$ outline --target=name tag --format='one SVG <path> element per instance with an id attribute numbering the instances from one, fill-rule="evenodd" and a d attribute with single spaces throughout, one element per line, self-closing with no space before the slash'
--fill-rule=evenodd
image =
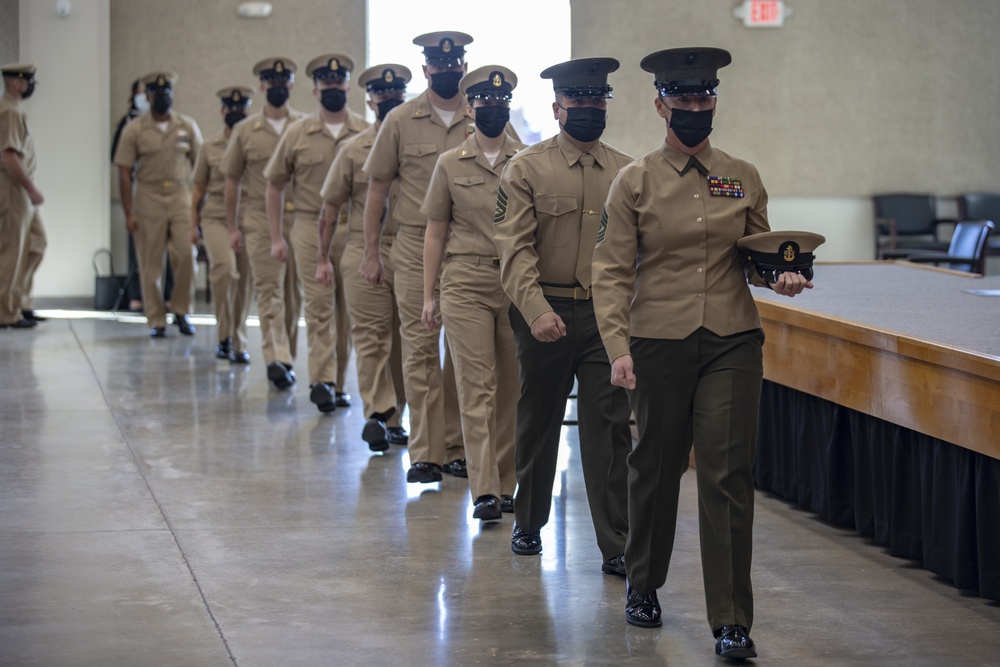
<path id="1" fill-rule="evenodd" d="M 721 196 L 741 198 L 745 196 L 740 179 L 727 177 L 714 176 L 710 175 L 708 178 L 708 187 L 711 196 Z"/>

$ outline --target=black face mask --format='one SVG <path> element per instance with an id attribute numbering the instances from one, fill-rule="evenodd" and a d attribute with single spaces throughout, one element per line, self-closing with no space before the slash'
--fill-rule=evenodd
<path id="1" fill-rule="evenodd" d="M 402 104 L 403 100 L 396 98 L 391 98 L 378 103 L 377 104 L 377 116 L 379 121 L 384 120 L 385 116 L 394 108 Z"/>
<path id="2" fill-rule="evenodd" d="M 330 112 L 338 112 L 342 110 L 346 103 L 346 92 L 337 88 L 329 88 L 321 91 L 320 96 L 320 102 L 325 109 Z"/>
<path id="3" fill-rule="evenodd" d="M 28 83 L 27 89 L 22 93 L 22 100 L 25 100 L 31 97 L 35 89 L 35 82 L 32 78 Z"/>
<path id="4" fill-rule="evenodd" d="M 290 93 L 289 88 L 285 85 L 280 85 L 278 86 L 271 87 L 266 90 L 266 97 L 269 104 L 276 108 L 282 107 L 288 100 Z"/>
<path id="5" fill-rule="evenodd" d="M 235 110 L 226 112 L 224 119 L 227 126 L 231 128 L 237 123 L 245 118 L 247 114 L 244 110 Z"/>
<path id="6" fill-rule="evenodd" d="M 606 126 L 606 110 L 589 107 L 572 107 L 567 109 L 567 121 L 562 127 L 571 137 L 582 143 L 590 143 L 600 138 Z"/>
<path id="7" fill-rule="evenodd" d="M 686 146 L 694 147 L 706 140 L 712 131 L 713 109 L 695 112 L 679 109 L 673 109 L 671 115 L 669 126 L 680 141 Z"/>
<path id="8" fill-rule="evenodd" d="M 477 130 L 487 137 L 494 138 L 503 133 L 510 117 L 509 108 L 504 106 L 483 106 L 475 109 L 475 123 Z"/>
<path id="9" fill-rule="evenodd" d="M 464 74 L 460 71 L 447 71 L 431 75 L 431 89 L 439 96 L 444 99 L 450 99 L 458 94 L 459 87 L 459 83 Z"/>
<path id="10" fill-rule="evenodd" d="M 173 98 L 172 92 L 168 91 L 159 91 L 154 93 L 151 107 L 154 112 L 159 115 L 165 114 L 172 108 Z"/>

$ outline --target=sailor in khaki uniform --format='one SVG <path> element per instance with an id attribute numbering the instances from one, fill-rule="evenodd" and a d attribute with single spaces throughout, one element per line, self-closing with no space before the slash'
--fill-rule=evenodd
<path id="1" fill-rule="evenodd" d="M 600 330 L 612 365 L 611 383 L 629 389 L 640 438 L 628 460 L 630 529 L 625 554 L 627 570 L 626 620 L 635 626 L 654 627 L 662 624 L 656 590 L 665 583 L 674 539 L 680 477 L 687 467 L 693 440 L 698 487 L 702 566 L 709 623 L 716 639 L 716 653 L 732 659 L 757 656 L 749 632 L 754 617 L 750 577 L 754 490 L 752 472 L 761 381 L 763 332 L 746 277 L 763 286 L 764 282 L 754 271 L 745 275 L 747 260 L 737 245 L 743 237 L 768 231 L 767 195 L 755 166 L 712 147 L 708 139 L 716 106 L 717 70 L 731 63 L 730 53 L 718 48 L 685 48 L 660 51 L 643 58 L 641 67 L 655 75 L 657 113 L 665 120 L 667 136 L 661 147 L 621 170 L 608 196 L 594 255 L 594 297 Z M 811 285 L 801 274 L 782 273 L 773 287 L 790 297 Z"/>
<path id="2" fill-rule="evenodd" d="M 323 204 L 319 220 L 319 257 L 317 263 L 317 280 L 325 284 L 333 284 L 335 268 L 328 253 L 336 230 L 347 227 L 347 240 L 340 267 L 352 325 L 351 332 L 355 353 L 358 387 L 367 419 L 361 435 L 372 451 L 384 451 L 392 444 L 404 445 L 408 443 L 408 434 L 399 422 L 406 404 L 403 383 L 399 318 L 394 294 L 395 273 L 391 258 L 391 249 L 396 236 L 397 225 L 391 215 L 386 215 L 380 237 L 382 256 L 385 260 L 383 281 L 377 286 L 371 284 L 359 274 L 364 248 L 364 209 L 369 179 L 362 169 L 386 114 L 404 101 L 406 85 L 411 78 L 409 69 L 401 65 L 390 63 L 372 66 L 360 74 L 356 83 L 368 93 L 368 106 L 377 114 L 375 123 L 344 143 L 333 163 L 321 191 Z M 346 218 L 346 226 L 336 224 Z"/>
<path id="3" fill-rule="evenodd" d="M 567 399 L 576 377 L 578 392 L 579 447 L 590 509 L 605 573 L 624 575 L 623 553 L 628 530 L 626 496 L 626 458 L 631 449 L 628 395 L 608 383 L 609 365 L 597 328 L 591 297 L 591 259 L 602 205 L 613 177 L 631 158 L 599 140 L 605 125 L 607 103 L 611 90 L 606 77 L 620 66 L 613 58 L 584 58 L 555 65 L 542 72 L 542 78 L 552 78 L 555 95 L 552 111 L 561 128 L 559 134 L 517 153 L 502 172 L 493 231 L 501 259 L 501 280 L 513 304 L 510 314 L 520 368 L 521 386 L 517 409 L 516 444 L 517 489 L 512 551 L 526 556 L 543 550 L 539 531 L 548 521 L 558 454 L 559 437 Z"/>
<path id="4" fill-rule="evenodd" d="M 291 59 L 281 56 L 272 56 L 257 63 L 252 70 L 260 80 L 260 90 L 265 99 L 262 111 L 235 125 L 221 166 L 226 176 L 225 204 L 231 247 L 238 253 L 245 248 L 251 265 L 262 337 L 262 349 L 269 381 L 279 388 L 291 387 L 297 380 L 291 364 L 295 358 L 301 295 L 292 252 L 284 263 L 271 257 L 271 240 L 265 205 L 267 185 L 264 170 L 285 130 L 303 114 L 289 107 L 287 102 L 298 65 Z M 290 220 L 285 226 L 286 235 L 292 229 Z M 290 197 L 285 207 L 293 206 Z"/>
<path id="5" fill-rule="evenodd" d="M 400 227 L 392 252 L 396 273 L 396 293 L 401 321 L 406 395 L 410 410 L 410 460 L 407 481 L 417 483 L 439 482 L 443 470 L 457 476 L 467 476 L 456 395 L 450 398 L 448 386 L 455 384 L 448 351 L 442 373 L 440 354 L 440 335 L 426 329 L 421 320 L 423 305 L 423 239 L 428 218 L 419 211 L 438 155 L 466 140 L 469 122 L 464 113 L 464 100 L 459 93 L 459 82 L 466 72 L 464 47 L 473 41 L 471 36 L 458 32 L 435 32 L 418 36 L 413 42 L 424 47 L 425 62 L 423 70 L 430 86 L 427 91 L 393 111 L 384 122 L 364 168 L 370 177 L 365 213 L 365 254 L 360 271 L 374 285 L 380 284 L 384 274 L 378 236 L 393 180 L 398 181 L 400 193 L 391 213 Z"/>
<path id="6" fill-rule="evenodd" d="M 35 207 L 29 229 L 26 249 L 21 262 L 19 283 L 21 290 L 21 309 L 23 318 L 35 322 L 41 322 L 47 319 L 36 314 L 33 309 L 33 279 L 44 257 L 45 250 L 47 246 L 47 237 L 38 207 Z"/>
<path id="7" fill-rule="evenodd" d="M 191 215 L 191 242 L 195 247 L 203 240 L 210 264 L 209 280 L 214 298 L 218 344 L 214 352 L 217 358 L 230 360 L 235 363 L 244 363 L 248 360 L 246 319 L 250 303 L 252 280 L 249 262 L 245 249 L 235 252 L 230 246 L 224 199 L 226 176 L 221 170 L 221 163 L 235 124 L 246 117 L 253 90 L 243 86 L 232 86 L 219 90 L 216 94 L 221 100 L 221 113 L 225 124 L 224 130 L 203 143 L 195 168 Z"/>
<path id="8" fill-rule="evenodd" d="M 193 335 L 194 329 L 187 318 L 194 298 L 195 257 L 190 242 L 191 179 L 194 165 L 201 147 L 202 138 L 198 125 L 192 118 L 172 110 L 176 73 L 152 72 L 142 79 L 152 109 L 124 127 L 113 162 L 119 166 L 120 193 L 128 231 L 135 237 L 145 312 L 153 337 L 165 337 L 166 310 L 162 296 L 163 254 L 166 247 L 175 282 L 171 300 L 175 323 L 182 334 Z M 131 182 L 134 168 L 135 183 Z"/>
<path id="9" fill-rule="evenodd" d="M 25 289 L 25 265 L 30 259 L 31 230 L 37 209 L 44 201 L 44 196 L 34 182 L 36 155 L 26 116 L 21 105 L 23 100 L 31 96 L 35 86 L 35 66 L 30 64 L 9 64 L 1 68 L 4 88 L 0 101 L 0 328 L 33 328 L 37 323 L 34 318 L 25 317 L 22 308 L 22 293 Z"/>
<path id="10" fill-rule="evenodd" d="M 508 309 L 511 303 L 501 286 L 499 260 L 493 236 L 493 218 L 500 173 L 510 158 L 525 146 L 506 134 L 511 96 L 518 79 L 511 70 L 496 64 L 470 71 L 460 82 L 460 92 L 468 101 L 467 114 L 475 120 L 475 132 L 459 146 L 440 155 L 421 209 L 429 217 L 424 242 L 423 323 L 433 332 L 443 323 L 456 372 L 470 487 L 474 503 L 473 519 L 499 520 L 502 509 L 512 513 L 516 482 L 514 466 L 514 426 L 518 373 Z M 440 322 L 435 301 L 440 273 Z"/>
<path id="11" fill-rule="evenodd" d="M 326 53 L 315 58 L 307 65 L 306 72 L 314 81 L 314 92 L 319 108 L 316 112 L 292 124 L 281 139 L 265 171 L 267 182 L 267 212 L 271 230 L 272 257 L 284 262 L 289 247 L 282 234 L 284 190 L 288 183 L 294 183 L 295 220 L 291 232 L 291 244 L 304 294 L 310 383 L 310 399 L 323 413 L 350 406 L 350 396 L 342 389 L 350 348 L 337 349 L 337 328 L 342 326 L 346 335 L 349 330 L 349 319 L 342 285 L 325 285 L 316 280 L 318 249 L 318 218 L 321 206 L 320 191 L 335 157 L 344 141 L 360 133 L 369 123 L 346 106 L 353 61 L 341 53 Z M 332 256 L 335 266 L 339 264 L 339 256 Z"/>

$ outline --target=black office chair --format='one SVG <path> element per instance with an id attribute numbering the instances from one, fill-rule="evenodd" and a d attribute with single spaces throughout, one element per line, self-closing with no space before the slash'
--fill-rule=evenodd
<path id="1" fill-rule="evenodd" d="M 966 193 L 959 196 L 957 200 L 960 220 L 990 220 L 1000 225 L 1000 193 Z M 986 255 L 1000 255 L 1000 235 L 987 240 Z"/>
<path id="2" fill-rule="evenodd" d="M 938 227 L 942 224 L 958 222 L 952 219 L 940 219 L 936 217 L 936 199 L 932 194 L 885 194 L 873 196 L 875 216 L 875 258 L 885 258 L 884 252 L 906 249 L 912 252 L 932 251 L 937 252 L 946 251 L 949 245 L 938 238 Z"/>
<path id="3" fill-rule="evenodd" d="M 928 263 L 938 265 L 944 265 L 950 269 L 974 273 L 983 274 L 985 269 L 985 250 L 990 232 L 994 229 L 994 222 L 979 220 L 977 221 L 964 221 L 957 224 L 947 252 L 939 253 L 919 253 L 906 256 L 901 258 L 913 263 Z"/>

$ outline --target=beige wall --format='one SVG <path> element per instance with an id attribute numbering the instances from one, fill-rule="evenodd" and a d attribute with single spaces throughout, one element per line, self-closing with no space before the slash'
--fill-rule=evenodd
<path id="1" fill-rule="evenodd" d="M 0 0 L 0 64 L 12 63 L 19 60 L 19 0 Z"/>
<path id="2" fill-rule="evenodd" d="M 995 38 L 1000 21 L 1000 1 L 984 0 L 787 0 L 794 13 L 780 29 L 747 29 L 733 16 L 734 0 L 572 0 L 573 56 L 610 55 L 622 61 L 622 69 L 613 76 L 616 97 L 607 137 L 621 148 L 638 156 L 661 142 L 665 127 L 652 108 L 652 76 L 638 68 L 641 57 L 659 49 L 697 45 L 720 46 L 732 52 L 734 63 L 721 71 L 720 97 L 712 143 L 757 164 L 772 197 L 865 197 L 883 191 L 927 191 L 944 196 L 972 190 L 1000 190 L 1000 136 L 994 119 L 1000 94 L 1000 39 Z"/>

